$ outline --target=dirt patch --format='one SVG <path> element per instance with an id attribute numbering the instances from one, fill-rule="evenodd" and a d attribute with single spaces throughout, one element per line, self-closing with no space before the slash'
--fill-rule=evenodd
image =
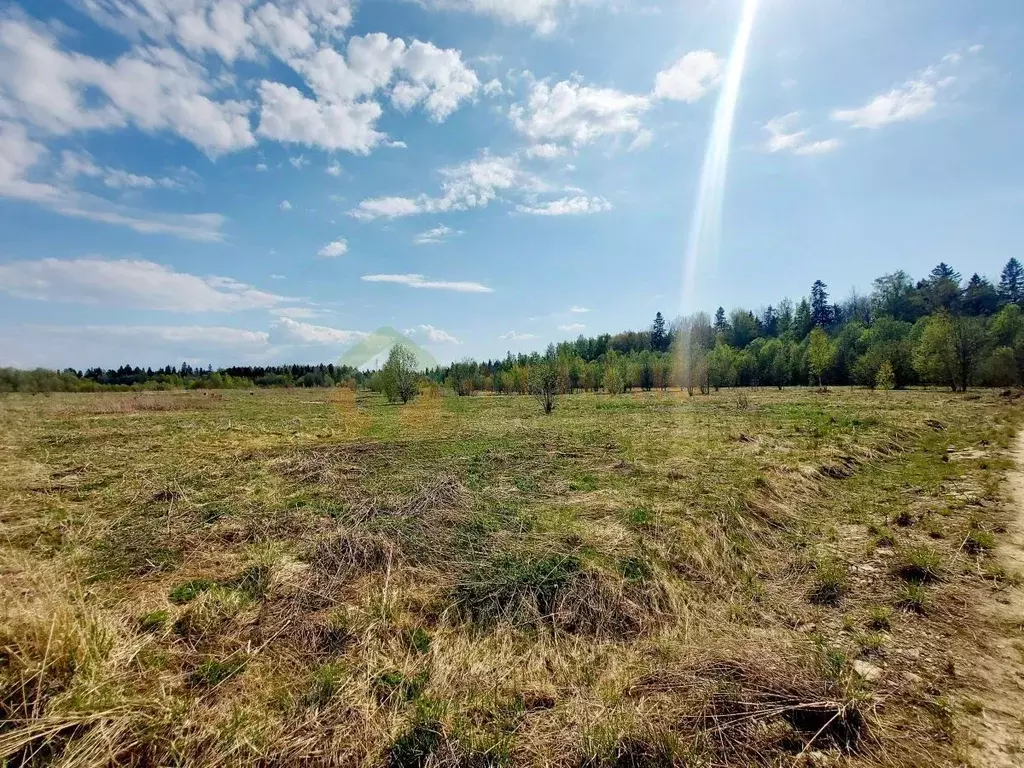
<path id="1" fill-rule="evenodd" d="M 982 708 L 971 721 L 973 741 L 971 758 L 974 765 L 996 768 L 1024 766 L 1024 632 L 1024 588 L 1009 586 L 996 593 L 983 607 L 983 613 L 999 630 L 981 649 L 974 671 L 981 684 L 975 695 Z M 1018 436 L 1013 452 L 1017 466 L 1008 475 L 1006 486 L 1012 513 L 1006 532 L 995 553 L 1001 566 L 1011 573 L 1024 574 L 1024 432 Z"/>

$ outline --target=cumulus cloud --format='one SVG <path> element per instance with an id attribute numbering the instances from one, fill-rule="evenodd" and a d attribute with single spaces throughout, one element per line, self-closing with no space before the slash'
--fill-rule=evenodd
<path id="1" fill-rule="evenodd" d="M 445 212 L 483 207 L 494 201 L 500 192 L 516 188 L 528 187 L 536 182 L 534 178 L 520 170 L 516 157 L 494 157 L 486 155 L 480 159 L 441 169 L 442 185 L 441 194 L 436 196 L 422 194 L 414 198 L 394 197 L 375 198 L 362 201 L 350 215 L 362 220 L 371 220 L 377 218 L 395 218 L 419 214 Z"/>
<path id="2" fill-rule="evenodd" d="M 707 50 L 690 51 L 667 69 L 658 73 L 655 80 L 654 97 L 660 99 L 682 101 L 689 103 L 697 101 L 719 82 L 724 70 L 724 60 L 716 54 Z"/>
<path id="3" fill-rule="evenodd" d="M 555 159 L 565 154 L 567 150 L 564 147 L 551 143 L 532 145 L 525 151 L 528 158 Z"/>
<path id="4" fill-rule="evenodd" d="M 641 116 L 651 107 L 651 101 L 646 95 L 635 95 L 609 88 L 590 87 L 576 81 L 561 81 L 552 86 L 545 82 L 534 82 L 526 103 L 513 105 L 509 113 L 514 129 L 537 143 L 566 140 L 577 146 L 591 144 L 600 137 L 638 133 L 642 129 Z"/>
<path id="5" fill-rule="evenodd" d="M 428 324 L 420 324 L 404 331 L 405 334 L 411 338 L 418 338 L 422 339 L 427 343 L 431 343 L 436 344 L 441 343 L 462 344 L 457 338 L 445 331 Z"/>
<path id="6" fill-rule="evenodd" d="M 576 197 L 567 197 L 535 205 L 519 205 L 516 210 L 522 213 L 545 216 L 584 215 L 610 211 L 613 205 L 603 198 L 595 197 L 578 196 Z"/>
<path id="7" fill-rule="evenodd" d="M 344 239 L 338 239 L 327 244 L 318 252 L 318 256 L 324 258 L 336 258 L 345 255 L 348 251 L 348 242 Z"/>
<path id="8" fill-rule="evenodd" d="M 50 133 L 61 135 L 84 130 L 111 130 L 131 125 L 145 132 L 171 132 L 213 155 L 254 145 L 247 117 L 248 105 L 238 100 L 218 99 L 215 86 L 202 67 L 171 48 L 135 48 L 110 63 L 81 54 L 64 52 L 52 34 L 18 19 L 0 19 L 0 116 L 20 119 Z"/>
<path id="9" fill-rule="evenodd" d="M 800 115 L 797 111 L 767 121 L 764 128 L 770 136 L 764 146 L 765 150 L 772 153 L 785 152 L 800 155 L 807 155 L 824 154 L 839 149 L 842 145 L 841 139 L 833 138 L 813 141 L 809 139 L 808 131 L 799 129 Z"/>
<path id="10" fill-rule="evenodd" d="M 451 228 L 442 224 L 436 227 L 419 234 L 415 237 L 413 242 L 417 245 L 438 244 L 454 237 L 462 234 L 462 232 Z"/>
<path id="11" fill-rule="evenodd" d="M 418 289 L 443 290 L 466 293 L 492 293 L 493 289 L 478 282 L 456 281 L 444 281 L 432 280 L 418 274 L 373 274 L 371 275 L 364 275 L 361 279 L 366 282 L 395 283 Z"/>
<path id="12" fill-rule="evenodd" d="M 292 210 L 293 207 L 289 200 L 282 200 L 278 207 L 283 211 L 287 211 Z"/>
<path id="13" fill-rule="evenodd" d="M 364 332 L 338 329 L 301 322 L 287 317 L 282 317 L 271 326 L 270 338 L 273 343 L 283 344 L 316 345 L 347 345 L 366 338 L 368 334 Z"/>
<path id="14" fill-rule="evenodd" d="M 169 267 L 145 260 L 104 260 L 93 258 L 65 260 L 47 258 L 33 261 L 15 261 L 0 265 L 0 290 L 19 298 L 177 312 L 229 312 L 273 307 L 287 299 L 230 278 L 214 276 L 203 277 L 176 271 Z"/>

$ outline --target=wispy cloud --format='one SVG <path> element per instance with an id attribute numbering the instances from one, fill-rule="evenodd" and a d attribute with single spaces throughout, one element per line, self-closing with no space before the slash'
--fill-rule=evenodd
<path id="1" fill-rule="evenodd" d="M 462 231 L 456 230 L 442 224 L 436 227 L 419 234 L 413 240 L 414 244 L 419 245 L 438 244 L 457 236 L 463 234 Z"/>
<path id="2" fill-rule="evenodd" d="M 586 325 L 579 323 L 575 323 L 571 324 L 561 325 L 557 328 L 561 331 L 568 332 L 573 332 L 582 331 L 586 329 Z"/>
<path id="3" fill-rule="evenodd" d="M 362 280 L 366 282 L 392 283 L 404 285 L 416 289 L 443 290 L 466 293 L 492 293 L 493 289 L 478 282 L 458 281 L 446 281 L 432 280 L 418 274 L 372 274 L 362 276 Z"/>
<path id="4" fill-rule="evenodd" d="M 203 277 L 181 272 L 153 262 L 141 260 L 102 260 L 93 258 L 69 260 L 47 259 L 32 261 L 17 261 L 0 265 L 0 290 L 21 298 L 40 300 L 182 312 L 226 312 L 270 308 L 287 301 L 286 297 L 276 295 L 230 278 L 214 276 Z"/>

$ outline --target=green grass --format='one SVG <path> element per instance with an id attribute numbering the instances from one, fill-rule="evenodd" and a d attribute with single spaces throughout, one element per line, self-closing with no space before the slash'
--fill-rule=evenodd
<path id="1" fill-rule="evenodd" d="M 900 689 L 886 691 L 886 707 L 862 706 L 863 687 L 850 670 L 856 660 L 883 658 L 929 680 L 930 698 L 957 697 L 962 678 L 929 666 L 935 647 L 971 659 L 981 624 L 973 608 L 1013 580 L 990 555 L 1006 525 L 998 488 L 1021 407 L 993 392 L 968 401 L 941 391 L 788 390 L 688 396 L 679 392 L 563 397 L 548 417 L 530 397 L 422 397 L 402 408 L 367 393 L 300 391 L 173 393 L 173 409 L 138 409 L 116 394 L 0 398 L 0 594 L 5 610 L 0 628 L 0 762 L 71 763 L 103 741 L 103 760 L 160 764 L 315 764 L 328 754 L 340 764 L 411 766 L 788 765 L 805 748 L 860 766 L 956 765 L 963 743 L 954 726 L 964 707 L 938 708 Z M 944 461 L 947 446 L 989 445 L 984 458 Z"/>

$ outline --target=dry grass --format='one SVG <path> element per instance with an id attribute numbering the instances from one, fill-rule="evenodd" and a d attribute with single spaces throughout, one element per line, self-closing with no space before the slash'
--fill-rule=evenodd
<path id="1" fill-rule="evenodd" d="M 3 398 L 0 413 L 0 763 L 87 766 L 110 764 L 480 766 L 816 765 L 829 760 L 864 766 L 957 765 L 964 738 L 947 698 L 970 684 L 961 671 L 989 628 L 972 607 L 991 584 L 987 554 L 1004 529 L 998 487 L 1006 447 L 1021 418 L 1019 406 L 990 392 L 972 401 L 934 392 L 755 392 L 688 399 L 679 393 L 566 399 L 546 418 L 529 397 L 425 397 L 404 409 L 343 389 L 323 397 L 297 392 Z"/>

